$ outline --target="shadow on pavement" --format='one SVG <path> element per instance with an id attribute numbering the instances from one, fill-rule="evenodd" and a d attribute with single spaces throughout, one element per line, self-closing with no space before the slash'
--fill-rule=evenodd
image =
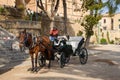
<path id="1" fill-rule="evenodd" d="M 12 69 L 16 66 L 20 64 L 26 60 L 29 56 L 30 55 L 19 51 L 13 51 L 6 48 L 1 48 L 0 51 L 0 74 L 2 74 Z"/>
<path id="2" fill-rule="evenodd" d="M 78 79 L 65 77 L 29 77 L 27 78 L 23 78 L 26 80 L 80 80 Z M 55 74 L 54 76 L 56 76 Z"/>
<path id="3" fill-rule="evenodd" d="M 102 52 L 100 53 L 102 54 L 95 54 L 95 57 L 94 55 L 90 55 L 88 60 L 87 64 L 83 65 L 79 63 L 79 61 L 78 57 L 75 57 L 71 58 L 70 62 L 63 68 L 59 68 L 59 66 L 57 67 L 50 67 L 54 70 L 52 71 L 58 73 L 63 73 L 69 75 L 74 75 L 84 77 L 94 78 L 100 80 L 98 79 L 107 80 L 119 80 L 120 76 L 120 61 L 119 63 L 120 56 L 120 52 L 115 51 L 111 50 L 97 50 Z M 109 61 L 113 61 L 117 62 L 117 66 L 116 64 L 114 65 L 110 65 L 113 64 Z M 94 60 L 98 60 L 101 59 L 101 61 L 96 61 Z M 52 79 L 54 80 L 54 78 Z M 32 80 L 31 78 L 30 80 Z M 68 78 L 67 80 L 69 80 Z"/>
<path id="4" fill-rule="evenodd" d="M 96 51 L 100 51 L 101 53 L 99 54 L 89 55 L 88 62 L 84 65 L 80 64 L 78 56 L 74 57 L 72 57 L 69 63 L 65 65 L 65 67 L 64 68 L 60 68 L 60 67 L 57 63 L 53 62 L 52 61 L 52 65 L 50 69 L 48 70 L 44 70 L 46 71 L 40 72 L 43 70 L 41 70 L 36 74 L 35 75 L 31 74 L 30 73 L 30 77 L 23 76 L 22 80 L 23 79 L 28 80 L 91 80 L 89 79 L 94 80 L 119 80 L 120 76 L 120 60 L 119 62 L 120 56 L 120 52 L 111 50 L 101 50 L 93 49 L 93 51 L 96 50 Z M 109 60 L 115 61 L 119 64 L 117 65 L 109 65 L 108 63 L 100 61 L 100 62 L 94 61 L 96 60 L 100 60 L 98 59 Z M 15 68 L 13 67 L 22 63 L 22 61 L 17 64 L 13 65 L 10 69 Z M 6 71 L 1 72 L 4 73 L 8 71 L 9 69 Z M 48 72 L 52 72 L 55 74 L 51 74 Z M 61 73 L 63 77 L 59 77 L 60 75 Z M 8 64 L 10 64 L 9 62 L 6 66 L 10 66 Z M 49 73 L 51 76 L 50 78 Z M 43 77 L 41 76 L 44 75 Z"/>

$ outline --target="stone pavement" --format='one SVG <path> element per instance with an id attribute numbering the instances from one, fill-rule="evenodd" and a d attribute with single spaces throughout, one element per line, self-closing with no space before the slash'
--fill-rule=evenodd
<path id="1" fill-rule="evenodd" d="M 90 45 L 89 49 L 88 50 L 88 51 L 90 55 L 94 54 L 98 54 L 104 52 L 106 50 L 108 50 L 120 52 L 120 48 L 119 50 L 120 46 L 120 45 L 109 44 L 107 45 L 95 44 L 97 45 Z"/>
<path id="2" fill-rule="evenodd" d="M 40 70 L 38 73 L 32 73 L 26 70 L 29 69 L 31 67 L 31 63 L 29 57 L 30 56 L 26 53 L 21 53 L 18 51 L 8 51 L 7 53 L 7 50 L 0 51 L 0 54 L 5 54 L 11 56 L 15 55 L 16 58 L 11 58 L 10 57 L 11 61 L 7 63 L 7 64 L 0 67 L 0 74 L 1 80 L 8 80 L 6 79 L 12 80 L 119 80 L 120 78 L 120 60 L 119 62 L 120 56 L 120 46 L 118 45 L 93 45 L 95 46 L 90 46 L 92 47 L 88 49 L 89 56 L 87 64 L 83 65 L 82 66 L 79 62 L 79 58 L 77 57 L 72 57 L 69 63 L 64 68 L 60 68 L 58 63 L 54 61 L 52 64 L 51 70 L 46 67 L 41 69 Z M 112 62 L 112 61 L 116 62 L 118 64 L 109 64 L 114 62 Z M 26 55 L 25 59 L 21 57 L 24 55 Z M 22 60 L 18 60 L 17 57 L 21 59 L 23 59 L 23 62 Z M 14 59 L 19 61 L 17 61 L 15 62 Z M 11 63 L 12 60 L 13 62 Z M 10 67 L 12 68 L 7 68 Z M 14 79 L 13 78 L 14 76 Z"/>
<path id="3" fill-rule="evenodd" d="M 6 64 L 7 63 L 19 61 L 17 62 L 21 61 L 19 62 L 24 61 L 27 59 L 30 59 L 30 57 L 28 53 L 28 50 L 25 51 L 27 52 L 21 52 L 18 50 L 10 50 L 4 47 L 3 48 L 0 44 L 0 65 Z M 120 52 L 120 49 L 117 48 L 120 47 L 120 45 L 92 45 L 92 47 L 91 45 L 89 49 L 86 50 L 88 50 L 88 54 L 91 55 L 101 54 L 106 52 L 106 49 L 108 51 L 112 49 L 115 51 Z"/>

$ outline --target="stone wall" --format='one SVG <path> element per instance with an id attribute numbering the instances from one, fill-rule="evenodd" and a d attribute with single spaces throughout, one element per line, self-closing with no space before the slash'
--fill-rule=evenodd
<path id="1" fill-rule="evenodd" d="M 41 23 L 39 22 L 34 21 L 30 21 L 16 20 L 6 20 L 4 21 L 0 21 L 0 25 L 4 28 L 8 30 L 10 32 L 16 35 L 20 32 L 18 31 L 20 31 L 26 28 L 28 32 L 32 32 L 34 34 L 40 34 L 41 28 Z"/>
<path id="2" fill-rule="evenodd" d="M 19 31 L 20 31 L 26 28 L 28 32 L 32 32 L 33 34 L 38 35 L 44 34 L 45 35 L 49 35 L 50 25 L 48 25 L 48 22 L 50 21 L 44 21 L 46 22 L 42 23 L 39 21 L 31 21 L 17 20 L 6 20 L 4 21 L 0 21 L 0 25 L 4 28 L 6 29 L 10 32 L 17 35 Z M 68 21 L 67 26 L 67 31 L 70 36 L 75 36 L 80 29 L 80 24 L 76 24 L 72 22 Z M 54 21 L 55 26 L 57 27 L 59 31 L 59 35 L 63 35 L 64 31 L 64 26 L 65 28 L 63 21 Z"/>
<path id="3" fill-rule="evenodd" d="M 30 32 L 34 35 L 39 35 L 43 34 L 45 35 L 49 35 L 50 26 L 49 23 L 50 25 L 49 21 L 45 21 L 44 24 L 39 21 L 31 21 L 17 20 L 9 20 L 9 21 L 7 20 L 5 21 L 0 21 L 0 26 L 1 26 L 6 29 L 10 32 L 16 35 L 17 37 L 20 30 L 21 31 L 25 29 L 26 27 L 27 31 L 28 32 Z M 67 33 L 71 36 L 77 36 L 77 32 L 78 34 L 79 30 L 84 32 L 82 33 L 85 33 L 83 28 L 81 27 L 79 23 L 74 23 L 76 22 L 70 21 L 68 19 L 67 26 Z M 64 25 L 63 21 L 59 20 L 57 21 L 55 21 L 55 25 L 58 29 L 59 31 L 59 35 L 61 36 L 65 34 L 63 34 L 64 32 Z M 94 34 L 91 38 L 91 42 L 95 43 L 97 39 L 96 38 Z M 84 34 L 83 36 L 85 36 Z"/>

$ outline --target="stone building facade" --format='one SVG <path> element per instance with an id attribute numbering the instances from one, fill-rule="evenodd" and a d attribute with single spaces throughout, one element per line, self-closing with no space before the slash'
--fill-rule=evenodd
<path id="1" fill-rule="evenodd" d="M 68 20 L 69 20 L 67 25 L 68 27 L 69 34 L 73 36 L 77 35 L 78 31 L 82 29 L 81 28 L 80 23 L 82 19 L 84 16 L 85 15 L 89 13 L 85 13 L 84 11 L 84 13 L 80 10 L 82 3 L 80 0 L 67 0 L 67 14 Z M 28 9 L 28 8 L 33 11 L 38 12 L 42 11 L 36 6 L 36 0 L 25 0 L 26 9 Z M 56 16 L 59 15 L 59 17 L 61 17 L 62 19 L 63 15 L 63 5 L 62 0 L 60 0 L 60 3 Z M 13 0 L 11 1 L 12 0 L 7 1 L 9 0 L 5 0 L 4 1 L 5 2 L 1 2 L 2 1 L 4 0 L 2 0 L 0 0 L 1 1 L 0 2 L 5 5 L 9 5 L 10 3 L 10 6 L 14 6 L 15 4 L 15 0 Z M 42 0 L 44 4 L 45 8 L 49 13 L 50 9 L 50 6 L 51 2 L 50 4 L 49 0 L 43 0 Z M 59 24 L 63 24 L 63 22 L 59 22 Z M 47 5 L 46 7 L 45 3 L 47 1 Z M 24 0 L 20 0 L 22 1 Z"/>
<path id="2" fill-rule="evenodd" d="M 115 13 L 117 14 L 113 14 L 115 15 L 111 17 L 107 14 L 104 14 L 102 18 L 99 22 L 99 26 L 98 26 L 100 29 L 100 33 L 99 37 L 102 38 L 102 37 L 107 39 L 108 35 L 110 39 L 111 40 L 116 41 L 116 39 L 120 39 L 120 13 Z M 106 34 L 110 33 L 109 34 L 109 35 Z"/>

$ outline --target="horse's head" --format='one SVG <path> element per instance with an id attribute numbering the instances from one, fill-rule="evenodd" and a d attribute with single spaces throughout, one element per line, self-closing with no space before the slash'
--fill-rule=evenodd
<path id="1" fill-rule="evenodd" d="M 26 33 L 22 32 L 19 34 L 19 38 L 20 44 L 26 45 L 24 46 L 28 47 L 32 46 L 32 42 L 33 44 L 32 39 L 32 35 L 30 33 Z"/>

